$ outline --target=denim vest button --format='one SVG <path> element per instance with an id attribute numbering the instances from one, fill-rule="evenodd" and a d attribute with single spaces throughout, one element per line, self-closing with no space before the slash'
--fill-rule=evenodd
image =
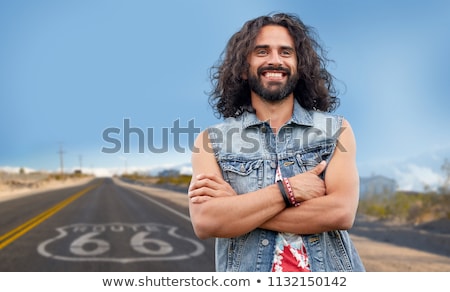
<path id="1" fill-rule="evenodd" d="M 291 165 L 295 163 L 292 161 L 286 161 L 288 162 L 284 162 L 284 166 L 286 166 L 286 167 Z"/>
<path id="2" fill-rule="evenodd" d="M 267 239 L 263 239 L 261 243 L 263 246 L 267 246 L 269 244 L 269 240 Z"/>
<path id="3" fill-rule="evenodd" d="M 270 164 L 271 168 L 276 168 L 277 165 L 273 160 Z"/>

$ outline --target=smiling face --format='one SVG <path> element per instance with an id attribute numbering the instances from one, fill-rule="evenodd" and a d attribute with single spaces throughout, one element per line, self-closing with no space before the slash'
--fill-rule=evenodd
<path id="1" fill-rule="evenodd" d="M 292 94 L 298 80 L 297 65 L 297 58 L 293 40 L 286 28 L 278 25 L 268 25 L 262 27 L 255 40 L 255 45 L 248 57 L 249 68 L 248 71 L 248 82 L 253 94 L 257 94 L 261 98 L 272 102 L 281 100 Z"/>

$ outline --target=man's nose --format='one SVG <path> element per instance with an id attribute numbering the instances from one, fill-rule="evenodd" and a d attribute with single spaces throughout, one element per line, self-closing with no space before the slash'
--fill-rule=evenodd
<path id="1" fill-rule="evenodd" d="M 282 65 L 282 61 L 281 56 L 277 53 L 273 53 L 269 55 L 268 65 L 276 66 L 280 66 Z"/>

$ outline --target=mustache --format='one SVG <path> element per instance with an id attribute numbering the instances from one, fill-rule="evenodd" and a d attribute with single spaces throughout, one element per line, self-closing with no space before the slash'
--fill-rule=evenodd
<path id="1" fill-rule="evenodd" d="M 257 73 L 259 75 L 260 75 L 265 71 L 274 71 L 283 72 L 287 75 L 289 76 L 291 75 L 291 71 L 287 68 L 285 68 L 281 66 L 264 66 L 266 67 L 262 67 L 258 68 Z"/>

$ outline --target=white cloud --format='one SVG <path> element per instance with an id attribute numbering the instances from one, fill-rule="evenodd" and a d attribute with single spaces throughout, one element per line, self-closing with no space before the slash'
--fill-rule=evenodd
<path id="1" fill-rule="evenodd" d="M 400 190 L 413 191 L 418 191 L 422 190 L 426 187 L 435 190 L 444 183 L 444 179 L 443 175 L 435 171 L 429 167 L 416 165 L 411 163 L 406 165 L 402 168 L 395 168 L 394 173 Z"/>
<path id="2" fill-rule="evenodd" d="M 4 166 L 0 166 L 0 172 L 11 173 L 19 173 L 22 169 L 25 173 L 29 173 L 36 172 L 37 170 L 30 168 L 26 167 Z"/>
<path id="3" fill-rule="evenodd" d="M 442 169 L 443 164 L 445 159 L 450 159 L 450 144 L 442 144 L 435 147 L 430 147 L 427 151 L 413 155 L 408 155 L 396 157 L 385 157 L 382 159 L 374 159 L 359 161 L 358 166 L 361 177 L 366 177 L 372 175 L 381 175 L 396 180 L 397 184 L 401 190 L 416 191 L 423 191 L 425 186 L 433 190 L 437 190 L 445 182 L 445 174 Z"/>
<path id="4" fill-rule="evenodd" d="M 187 175 L 192 175 L 192 167 L 190 166 L 186 166 L 188 165 L 181 167 L 180 170 L 180 174 Z"/>
<path id="5" fill-rule="evenodd" d="M 179 170 L 180 174 L 191 175 L 192 173 L 192 169 L 191 164 L 188 163 L 184 164 L 164 164 L 146 167 L 138 167 L 134 166 L 124 167 L 106 167 L 90 168 L 82 169 L 83 173 L 90 174 L 94 175 L 98 177 L 110 177 L 116 175 L 121 175 L 125 173 L 139 173 L 151 175 L 158 175 L 161 171 L 170 169 Z"/>

